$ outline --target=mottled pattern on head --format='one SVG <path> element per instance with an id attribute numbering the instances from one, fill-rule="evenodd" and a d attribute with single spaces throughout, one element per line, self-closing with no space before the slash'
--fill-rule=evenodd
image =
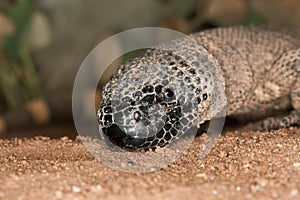
<path id="1" fill-rule="evenodd" d="M 217 64 L 209 54 L 191 38 L 180 38 L 170 42 L 162 44 L 156 48 L 148 50 L 143 57 L 136 58 L 120 66 L 117 72 L 106 86 L 103 92 L 103 99 L 98 114 L 100 128 L 100 132 L 113 143 L 123 148 L 129 149 L 142 148 L 152 148 L 158 146 L 165 146 L 173 140 L 178 138 L 185 133 L 192 127 L 210 118 L 217 113 L 225 106 L 225 102 L 224 84 L 220 70 Z M 216 75 L 220 79 L 215 79 Z M 211 106 L 213 101 L 215 106 Z"/>

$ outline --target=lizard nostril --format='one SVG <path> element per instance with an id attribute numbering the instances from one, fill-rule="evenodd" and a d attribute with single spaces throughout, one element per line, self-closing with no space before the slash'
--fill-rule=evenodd
<path id="1" fill-rule="evenodd" d="M 133 96 L 135 99 L 140 100 L 142 96 L 142 92 L 138 91 L 134 93 Z"/>

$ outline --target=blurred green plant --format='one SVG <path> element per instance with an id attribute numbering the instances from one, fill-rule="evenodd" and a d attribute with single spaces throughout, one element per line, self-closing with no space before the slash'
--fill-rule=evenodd
<path id="1" fill-rule="evenodd" d="M 247 15 L 243 23 L 243 24 L 248 25 L 263 25 L 267 24 L 266 20 L 256 12 L 254 10 L 250 10 L 247 14 Z"/>
<path id="2" fill-rule="evenodd" d="M 31 54 L 24 36 L 28 28 L 32 16 L 35 9 L 34 1 L 30 0 L 19 0 L 17 1 L 3 1 L 0 5 L 0 15 L 5 15 L 9 17 L 14 24 L 16 29 L 14 33 L 7 36 L 0 47 L 0 91 L 6 103 L 6 105 L 9 110 L 13 110 L 18 108 L 33 99 L 41 96 L 41 89 L 38 75 L 32 59 Z"/>

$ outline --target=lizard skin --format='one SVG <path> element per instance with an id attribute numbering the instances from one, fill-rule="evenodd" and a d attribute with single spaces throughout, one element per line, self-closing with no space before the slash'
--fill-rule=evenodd
<path id="1" fill-rule="evenodd" d="M 222 93 L 222 90 L 215 92 L 218 88 L 212 86 L 219 78 L 213 79 L 212 76 L 222 78 L 225 85 L 224 91 L 227 98 L 226 115 L 240 119 L 251 120 L 265 119 L 257 129 L 274 129 L 300 125 L 300 39 L 294 35 L 264 28 L 251 26 L 247 27 L 240 26 L 236 27 L 219 28 L 192 34 L 189 36 L 196 41 L 199 55 L 190 59 L 188 55 L 183 57 L 177 54 L 193 54 L 193 47 L 188 47 L 188 43 L 179 39 L 166 44 L 174 50 L 179 49 L 175 54 L 171 51 L 156 49 L 149 49 L 145 55 L 131 60 L 120 66 L 104 88 L 100 107 L 97 113 L 100 129 L 100 136 L 108 139 L 115 144 L 125 149 L 148 148 L 159 146 L 164 146 L 183 135 L 187 128 L 196 124 L 199 128 L 204 122 L 214 117 L 208 111 L 219 104 L 212 105 L 214 93 Z M 184 99 L 184 95 L 178 87 L 190 87 L 191 99 Z M 181 102 L 195 102 L 195 104 L 186 104 L 185 108 L 180 107 Z M 221 73 L 210 69 L 221 68 Z M 283 116 L 277 116 L 285 111 L 289 112 Z M 223 87 L 220 82 L 217 87 Z M 151 111 L 153 117 L 149 117 Z"/>

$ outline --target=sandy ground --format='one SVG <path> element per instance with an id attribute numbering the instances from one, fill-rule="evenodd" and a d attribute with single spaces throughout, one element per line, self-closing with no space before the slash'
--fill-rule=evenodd
<path id="1" fill-rule="evenodd" d="M 197 137 L 187 153 L 182 156 L 166 168 L 151 173 L 139 174 L 128 173 L 114 170 L 97 161 L 85 148 L 78 139 L 72 140 L 67 137 L 53 139 L 43 136 L 39 136 L 28 139 L 24 138 L 0 139 L 0 199 L 140 199 L 146 200 L 159 199 L 296 199 L 300 199 L 300 127 L 281 130 L 266 132 L 227 132 L 222 136 L 214 149 L 205 157 L 201 159 L 196 155 L 201 143 L 201 137 Z M 64 128 L 60 129 L 69 135 L 75 135 L 73 129 Z M 55 133 L 56 129 L 47 128 L 40 131 L 41 135 L 46 130 Z"/>

